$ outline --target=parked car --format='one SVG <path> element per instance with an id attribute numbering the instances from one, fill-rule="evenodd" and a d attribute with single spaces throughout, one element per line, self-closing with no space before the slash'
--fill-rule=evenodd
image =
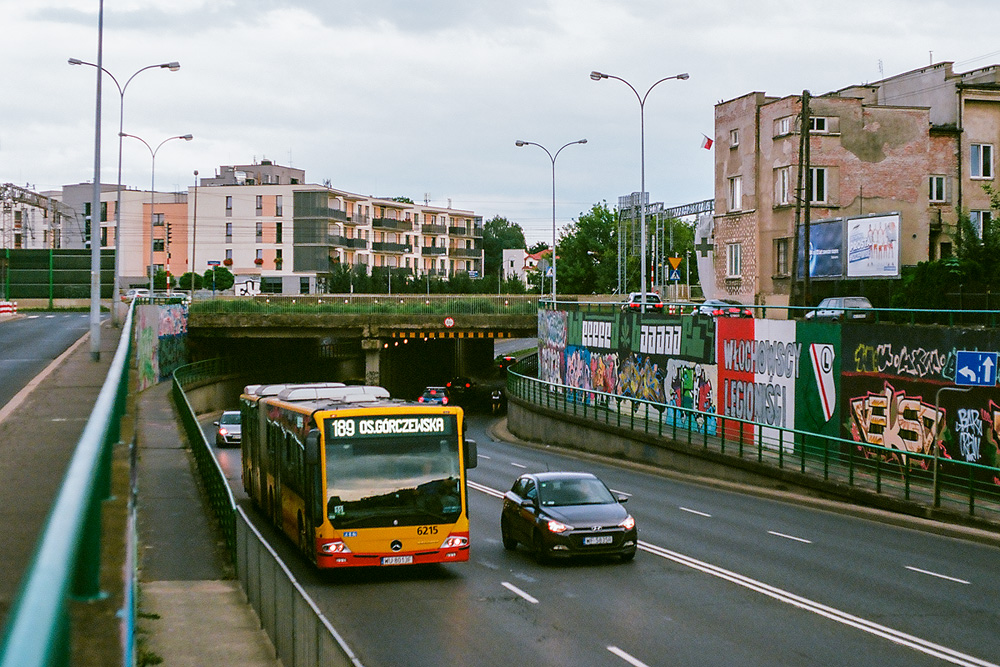
<path id="1" fill-rule="evenodd" d="M 637 530 L 635 520 L 624 507 L 628 497 L 614 494 L 596 475 L 580 472 L 547 472 L 524 474 L 515 481 L 510 491 L 505 494 L 501 514 L 501 539 L 505 549 L 515 550 L 519 542 L 531 549 L 540 563 L 550 558 L 589 555 L 617 556 L 623 561 L 633 560 L 637 547 Z"/>
<path id="2" fill-rule="evenodd" d="M 641 310 L 642 302 L 642 292 L 631 292 L 622 307 L 623 312 L 628 310 L 637 311 Z M 664 305 L 659 295 L 653 292 L 647 292 L 645 303 L 647 311 L 662 311 Z"/>
<path id="3" fill-rule="evenodd" d="M 805 319 L 815 321 L 821 321 L 836 322 L 845 320 L 858 321 L 875 321 L 875 313 L 872 305 L 867 298 L 859 296 L 846 296 L 844 297 L 829 297 L 822 300 L 815 310 L 810 311 L 805 314 Z"/>
<path id="4" fill-rule="evenodd" d="M 148 288 L 134 288 L 126 291 L 121 297 L 123 302 L 130 303 L 134 299 L 138 297 L 149 297 L 149 292 Z"/>
<path id="5" fill-rule="evenodd" d="M 709 299 L 698 305 L 694 309 L 693 314 L 700 315 L 705 315 L 713 317 L 722 317 L 753 318 L 753 310 L 747 307 L 738 301 L 729 299 Z"/>
<path id="6" fill-rule="evenodd" d="M 449 392 L 445 387 L 433 386 L 427 386 L 420 397 L 418 397 L 418 402 L 422 403 L 447 405 L 450 400 Z"/>
<path id="7" fill-rule="evenodd" d="M 215 441 L 217 446 L 221 447 L 234 446 L 239 446 L 241 442 L 241 413 L 238 411 L 224 411 L 219 420 L 213 423 L 217 428 Z"/>

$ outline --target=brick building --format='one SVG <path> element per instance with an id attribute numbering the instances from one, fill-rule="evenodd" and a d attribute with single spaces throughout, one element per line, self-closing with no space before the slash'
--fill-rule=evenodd
<path id="1" fill-rule="evenodd" d="M 968 212 L 979 229 L 991 219 L 988 197 L 981 186 L 995 181 L 995 147 L 1000 141 L 1000 66 L 995 65 L 965 73 L 954 73 L 948 61 L 868 84 L 857 85 L 808 99 L 808 152 L 801 145 L 803 94 L 776 98 L 757 91 L 715 106 L 715 196 L 714 241 L 715 292 L 748 303 L 788 305 L 794 282 L 801 284 L 806 263 L 804 220 L 810 219 L 810 274 L 816 282 L 812 302 L 834 289 L 836 278 L 881 279 L 898 278 L 901 267 L 950 255 L 960 209 Z M 808 154 L 808 170 L 799 170 L 805 159 Z M 806 191 L 806 173 L 813 185 Z"/>

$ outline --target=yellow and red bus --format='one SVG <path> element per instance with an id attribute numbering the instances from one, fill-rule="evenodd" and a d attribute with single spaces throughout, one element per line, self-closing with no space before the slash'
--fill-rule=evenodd
<path id="1" fill-rule="evenodd" d="M 255 386 L 241 396 L 243 484 L 254 504 L 320 568 L 399 565 L 467 561 L 469 556 L 469 520 L 467 506 L 466 469 L 477 466 L 476 442 L 464 438 L 464 414 L 460 407 L 411 403 L 388 398 L 388 393 L 380 387 L 327 387 L 288 384 L 275 395 Z"/>

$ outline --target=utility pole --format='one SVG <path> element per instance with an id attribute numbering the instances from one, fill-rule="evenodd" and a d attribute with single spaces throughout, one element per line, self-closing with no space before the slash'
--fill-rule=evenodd
<path id="1" fill-rule="evenodd" d="M 811 306 L 810 247 L 811 202 L 813 198 L 813 187 L 811 167 L 811 153 L 810 108 L 810 94 L 808 90 L 804 90 L 802 107 L 802 139 L 804 152 L 803 156 L 806 198 L 804 216 L 804 305 Z"/>

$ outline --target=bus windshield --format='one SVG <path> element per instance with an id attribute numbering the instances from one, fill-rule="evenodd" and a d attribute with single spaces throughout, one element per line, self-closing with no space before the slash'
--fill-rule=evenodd
<path id="1" fill-rule="evenodd" d="M 362 417 L 338 419 L 328 422 L 326 430 L 327 513 L 333 526 L 339 529 L 455 522 L 461 513 L 460 472 L 461 463 L 454 415 L 429 417 L 408 417 L 372 419 Z"/>

